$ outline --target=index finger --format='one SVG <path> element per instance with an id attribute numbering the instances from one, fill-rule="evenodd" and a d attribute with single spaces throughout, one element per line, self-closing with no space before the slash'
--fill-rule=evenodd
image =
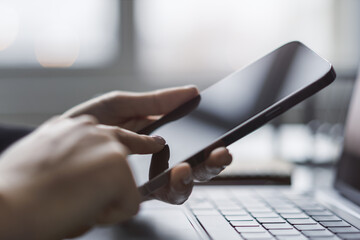
<path id="1" fill-rule="evenodd" d="M 165 114 L 171 111 L 182 104 L 196 97 L 199 93 L 195 86 L 186 86 L 184 87 L 170 88 L 151 92 L 138 94 L 120 95 L 117 98 L 118 102 L 118 106 L 121 110 L 124 117 L 131 117 L 138 116 L 161 115 Z M 126 107 L 122 106 L 122 105 L 126 104 Z"/>

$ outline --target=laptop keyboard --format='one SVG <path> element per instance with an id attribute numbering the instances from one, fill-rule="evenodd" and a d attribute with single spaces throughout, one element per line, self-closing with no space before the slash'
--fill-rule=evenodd
<path id="1" fill-rule="evenodd" d="M 208 191 L 197 188 L 187 202 L 187 206 L 208 234 L 213 239 L 224 239 L 228 240 L 237 239 L 274 239 L 285 240 L 310 239 L 323 240 L 344 239 L 360 239 L 360 231 L 349 223 L 339 217 L 322 205 L 314 200 L 311 196 L 303 194 L 295 194 L 290 192 L 274 191 L 266 191 L 234 190 L 234 187 L 230 190 L 214 190 Z"/>

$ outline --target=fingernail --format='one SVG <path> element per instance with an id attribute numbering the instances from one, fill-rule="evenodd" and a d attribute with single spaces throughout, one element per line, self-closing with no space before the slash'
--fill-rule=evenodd
<path id="1" fill-rule="evenodd" d="M 166 143 L 165 139 L 160 136 L 156 135 L 152 136 L 151 136 L 157 143 L 161 145 L 165 145 Z"/>
<path id="2" fill-rule="evenodd" d="M 188 174 L 185 176 L 184 177 L 182 180 L 182 182 L 185 184 L 183 185 L 187 185 L 191 183 L 193 179 L 192 180 L 192 176 L 190 172 L 189 174 Z"/>

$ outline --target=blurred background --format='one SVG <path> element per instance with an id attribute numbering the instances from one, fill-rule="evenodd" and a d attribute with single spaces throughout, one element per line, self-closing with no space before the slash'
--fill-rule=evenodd
<path id="1" fill-rule="evenodd" d="M 337 81 L 325 90 L 301 104 L 248 137 L 236 143 L 232 148 L 236 155 L 253 163 L 257 160 L 281 158 L 295 162 L 309 162 L 324 163 L 333 162 L 340 151 L 345 117 L 360 58 L 360 1 L 354 0 L 220 0 L 74 0 L 0 0 L 0 122 L 36 126 L 53 115 L 59 114 L 76 104 L 95 96 L 113 90 L 145 91 L 186 84 L 194 84 L 203 89 L 234 71 L 252 62 L 288 41 L 300 40 L 333 64 L 338 75 Z"/>

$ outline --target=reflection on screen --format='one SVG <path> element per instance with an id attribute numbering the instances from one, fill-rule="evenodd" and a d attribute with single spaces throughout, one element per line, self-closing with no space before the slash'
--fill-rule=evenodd
<path id="1" fill-rule="evenodd" d="M 317 80 L 329 71 L 330 65 L 325 61 L 300 43 L 293 42 L 284 46 L 273 52 L 256 62 L 243 69 L 238 71 L 212 86 L 202 92 L 200 97 L 194 99 L 186 105 L 171 113 L 163 119 L 163 123 L 172 121 L 161 126 L 151 133 L 164 137 L 170 148 L 170 167 L 181 161 L 193 155 L 216 140 L 230 130 L 236 127 L 253 116 L 285 97 L 293 93 Z M 184 113 L 188 114 L 184 117 L 177 119 Z"/>

